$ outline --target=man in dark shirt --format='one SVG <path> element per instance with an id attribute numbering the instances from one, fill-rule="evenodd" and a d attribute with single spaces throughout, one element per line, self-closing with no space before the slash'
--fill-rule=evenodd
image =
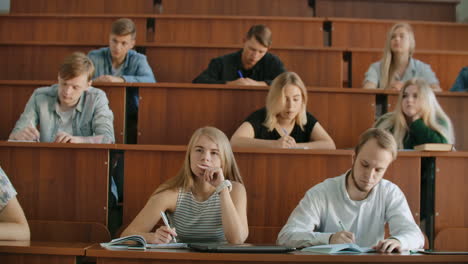
<path id="1" fill-rule="evenodd" d="M 249 30 L 244 40 L 243 49 L 239 51 L 216 58 L 212 59 L 207 69 L 194 79 L 193 83 L 229 84 L 236 85 L 269 85 L 275 77 L 285 71 L 283 63 L 274 55 L 267 52 L 271 45 L 271 32 L 269 28 L 264 25 L 254 25 Z"/>

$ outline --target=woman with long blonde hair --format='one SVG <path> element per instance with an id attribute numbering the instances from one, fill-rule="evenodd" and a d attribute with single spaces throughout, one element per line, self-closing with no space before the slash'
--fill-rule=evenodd
<path id="1" fill-rule="evenodd" d="M 387 38 L 381 61 L 372 63 L 365 75 L 364 88 L 369 89 L 387 89 L 400 90 L 404 82 L 410 79 L 417 77 L 426 80 L 434 91 L 440 91 L 439 82 L 434 73 L 429 65 L 412 57 L 414 53 L 416 44 L 413 29 L 408 23 L 397 23 L 391 28 L 387 34 Z"/>
<path id="2" fill-rule="evenodd" d="M 382 128 L 390 131 L 394 136 L 400 149 L 412 149 L 417 145 L 428 143 L 454 143 L 455 139 L 451 121 L 438 102 L 434 93 L 425 80 L 415 78 L 405 82 L 399 94 L 398 101 L 394 111 L 386 114 L 379 118 L 374 127 Z"/>
<path id="3" fill-rule="evenodd" d="M 248 235 L 248 228 L 246 208 L 247 204 L 246 192 L 228 138 L 219 129 L 212 127 L 204 127 L 195 131 L 190 140 L 183 165 L 178 174 L 158 187 L 145 206 L 136 217 L 124 231 L 121 236 L 140 235 L 144 237 L 148 243 L 168 243 L 176 237 L 178 242 L 226 242 L 234 244 L 243 244 Z M 171 228 L 163 225 L 154 232 L 151 231 L 160 219 L 160 211 L 168 213 L 171 224 Z"/>
<path id="4" fill-rule="evenodd" d="M 316 119 L 307 110 L 307 91 L 305 86 L 300 77 L 295 72 L 284 72 L 274 79 L 268 93 L 266 101 L 266 107 L 260 109 L 251 114 L 241 125 L 235 132 L 231 138 L 231 146 L 250 147 L 289 148 L 330 149 L 335 149 L 335 145 L 332 139 Z"/>

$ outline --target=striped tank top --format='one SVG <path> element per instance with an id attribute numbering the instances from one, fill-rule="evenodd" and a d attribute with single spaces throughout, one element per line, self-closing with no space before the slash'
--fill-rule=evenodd
<path id="1" fill-rule="evenodd" d="M 196 200 L 191 192 L 185 192 L 181 189 L 179 192 L 175 211 L 172 213 L 167 213 L 172 225 L 176 228 L 177 235 L 177 241 L 186 243 L 195 242 L 226 242 L 222 221 L 220 198 L 219 194 L 213 193 L 206 201 L 200 202 Z"/>

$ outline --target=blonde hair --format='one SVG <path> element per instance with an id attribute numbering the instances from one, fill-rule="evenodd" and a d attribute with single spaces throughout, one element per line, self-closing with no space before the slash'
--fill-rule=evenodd
<path id="1" fill-rule="evenodd" d="M 89 82 L 94 74 L 95 68 L 93 62 L 84 53 L 80 52 L 75 52 L 70 55 L 66 57 L 61 65 L 60 65 L 58 74 L 61 79 L 65 80 L 69 80 L 79 76 L 83 74 L 87 74 L 87 79 Z"/>
<path id="2" fill-rule="evenodd" d="M 387 113 L 378 120 L 375 125 L 377 127 L 392 131 L 399 148 L 404 148 L 403 144 L 404 138 L 409 129 L 402 107 L 403 96 L 407 88 L 413 85 L 418 88 L 418 95 L 417 99 L 420 103 L 421 118 L 428 127 L 442 135 L 447 141 L 449 143 L 453 144 L 455 140 L 452 123 L 450 119 L 439 104 L 433 91 L 425 80 L 417 78 L 413 78 L 405 83 L 399 94 L 397 103 L 394 112 Z"/>
<path id="3" fill-rule="evenodd" d="M 194 182 L 194 175 L 191 169 L 190 158 L 191 152 L 200 137 L 205 136 L 212 140 L 218 146 L 221 159 L 221 166 L 225 179 L 243 184 L 242 178 L 239 171 L 231 146 L 229 140 L 223 132 L 214 127 L 203 127 L 196 130 L 193 134 L 189 142 L 183 165 L 175 177 L 172 177 L 157 188 L 153 195 L 160 193 L 166 190 L 182 188 L 184 190 L 190 190 Z"/>
<path id="4" fill-rule="evenodd" d="M 357 157 L 362 147 L 370 140 L 375 139 L 378 145 L 383 149 L 391 153 L 394 161 L 397 157 L 397 144 L 393 136 L 388 132 L 382 129 L 378 128 L 370 128 L 363 133 L 360 137 L 358 145 L 355 148 L 355 157 Z"/>
<path id="5" fill-rule="evenodd" d="M 395 75 L 396 67 L 393 54 L 391 48 L 391 44 L 392 36 L 398 28 L 404 28 L 408 33 L 409 41 L 410 43 L 408 59 L 412 57 L 415 49 L 415 39 L 413 30 L 411 26 L 407 23 L 398 23 L 392 26 L 392 28 L 388 31 L 385 45 L 381 62 L 380 73 L 380 80 L 378 84 L 378 88 L 388 89 L 394 75 Z"/>
<path id="6" fill-rule="evenodd" d="M 276 77 L 273 81 L 269 90 L 266 100 L 266 119 L 263 125 L 268 128 L 269 131 L 272 131 L 278 123 L 277 117 L 279 113 L 283 110 L 286 102 L 284 94 L 284 87 L 288 85 L 293 85 L 298 87 L 301 92 L 302 98 L 302 104 L 301 109 L 295 119 L 295 123 L 300 126 L 301 129 L 304 130 L 304 126 L 307 122 L 306 110 L 307 102 L 307 91 L 305 86 L 299 75 L 294 72 L 284 72 Z"/>

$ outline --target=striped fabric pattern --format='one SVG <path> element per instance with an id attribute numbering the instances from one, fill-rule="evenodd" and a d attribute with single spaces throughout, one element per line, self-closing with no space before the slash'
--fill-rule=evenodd
<path id="1" fill-rule="evenodd" d="M 222 222 L 220 199 L 219 194 L 213 193 L 206 201 L 200 202 L 196 200 L 191 192 L 185 192 L 181 190 L 179 193 L 176 208 L 173 214 L 168 214 L 172 225 L 176 228 L 178 242 L 183 242 L 187 243 L 194 242 L 226 242 Z"/>

